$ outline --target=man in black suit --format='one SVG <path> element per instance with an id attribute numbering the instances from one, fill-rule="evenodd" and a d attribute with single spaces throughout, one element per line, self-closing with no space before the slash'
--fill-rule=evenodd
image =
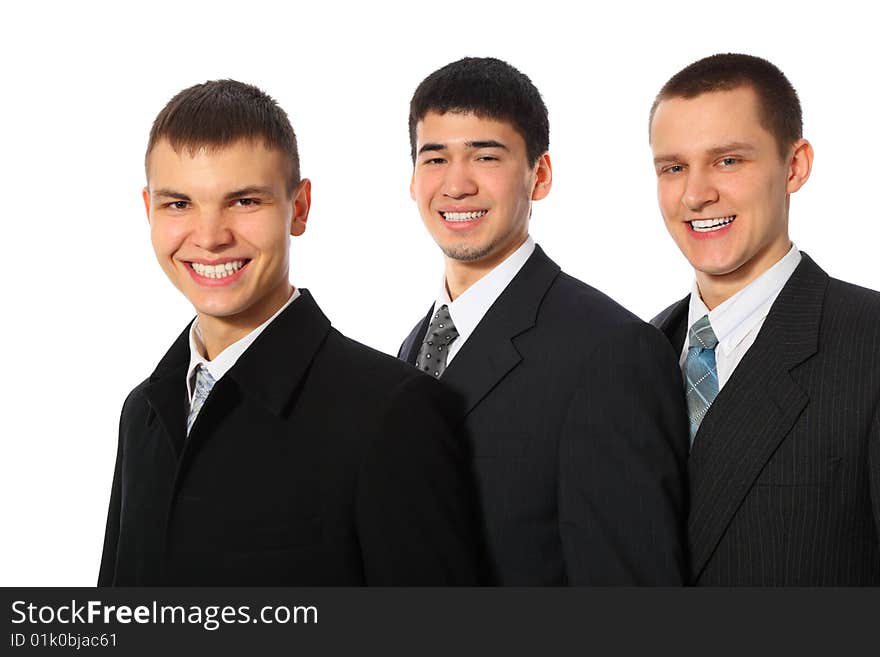
<path id="1" fill-rule="evenodd" d="M 660 333 L 593 288 L 563 273 L 527 235 L 532 201 L 545 198 L 551 187 L 547 110 L 537 90 L 525 75 L 495 58 L 466 58 L 434 72 L 420 84 L 412 99 L 409 124 L 414 166 L 411 191 L 428 231 L 445 255 L 445 277 L 437 301 L 404 341 L 399 356 L 439 379 L 460 397 L 460 423 L 469 441 L 493 583 L 507 585 L 587 585 L 680 584 L 685 570 L 683 549 L 686 419 L 674 354 Z"/>
<path id="2" fill-rule="evenodd" d="M 285 112 L 258 88 L 226 79 L 197 85 L 178 93 L 158 115 L 151 131 L 146 162 L 148 184 L 143 193 L 156 257 L 170 279 L 194 306 L 198 317 L 177 339 L 150 377 L 131 392 L 124 404 L 99 585 L 247 585 L 478 584 L 471 487 L 449 417 L 451 398 L 437 382 L 334 331 L 308 291 L 295 289 L 289 282 L 289 237 L 303 234 L 310 206 L 310 181 L 300 178 L 296 139 Z"/>
<path id="3" fill-rule="evenodd" d="M 691 423 L 692 448 L 688 462 L 690 497 L 688 530 L 692 580 L 699 585 L 735 586 L 796 585 L 880 585 L 880 294 L 829 278 L 819 266 L 790 242 L 788 227 L 789 199 L 809 178 L 814 151 L 802 135 L 801 109 L 796 92 L 778 67 L 757 57 L 731 54 L 711 56 L 690 65 L 671 78 L 659 93 L 651 112 L 650 137 L 658 179 L 658 198 L 667 229 L 696 272 L 692 294 L 670 307 L 654 320 L 680 353 Z"/>

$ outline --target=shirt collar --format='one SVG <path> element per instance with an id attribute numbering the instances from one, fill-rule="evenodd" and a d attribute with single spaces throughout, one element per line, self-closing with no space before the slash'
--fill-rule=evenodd
<path id="1" fill-rule="evenodd" d="M 232 368 L 240 357 L 257 338 L 264 329 L 294 301 L 300 296 L 299 290 L 295 287 L 292 295 L 282 307 L 266 321 L 242 338 L 230 345 L 210 361 L 204 356 L 205 348 L 201 330 L 197 318 L 192 322 L 189 333 L 190 360 L 186 378 L 188 397 L 192 401 L 196 368 L 200 365 L 204 365 L 216 382 Z"/>
<path id="2" fill-rule="evenodd" d="M 700 295 L 696 280 L 694 281 L 689 304 L 688 328 L 707 313 L 713 330 L 719 342 L 718 346 L 725 355 L 731 353 L 742 341 L 767 315 L 775 300 L 801 260 L 801 255 L 794 243 L 784 257 L 744 288 L 709 312 Z"/>
<path id="3" fill-rule="evenodd" d="M 512 280 L 535 250 L 535 241 L 529 235 L 524 243 L 503 261 L 466 290 L 454 301 L 450 300 L 444 275 L 441 285 L 440 293 L 437 297 L 434 308 L 436 309 L 443 305 L 447 305 L 454 325 L 459 335 L 458 342 L 463 343 L 476 327 L 489 309 Z"/>

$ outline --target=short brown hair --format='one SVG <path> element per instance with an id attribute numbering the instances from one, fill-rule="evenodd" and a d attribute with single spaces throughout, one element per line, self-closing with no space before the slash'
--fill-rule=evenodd
<path id="1" fill-rule="evenodd" d="M 719 91 L 728 91 L 744 87 L 751 87 L 757 95 L 761 125 L 775 137 L 781 157 L 785 157 L 788 148 L 802 137 L 802 111 L 797 93 L 782 71 L 767 60 L 746 54 L 715 54 L 695 62 L 684 68 L 667 81 L 658 94 L 651 108 L 649 119 L 649 135 L 655 112 L 661 101 L 672 98 L 693 98 L 705 93 Z"/>
<path id="2" fill-rule="evenodd" d="M 261 140 L 266 148 L 279 150 L 290 163 L 288 194 L 300 184 L 300 167 L 296 137 L 287 115 L 274 99 L 255 86 L 229 79 L 209 81 L 192 86 L 177 93 L 156 116 L 151 129 L 144 164 L 148 167 L 149 155 L 160 140 L 167 139 L 175 151 L 186 150 L 192 153 L 205 146 L 220 148 L 228 146 L 242 139 Z"/>

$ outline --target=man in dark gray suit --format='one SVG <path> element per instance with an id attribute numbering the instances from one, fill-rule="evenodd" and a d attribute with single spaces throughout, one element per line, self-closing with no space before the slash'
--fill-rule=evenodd
<path id="1" fill-rule="evenodd" d="M 650 136 L 658 182 L 659 205 L 670 234 L 696 272 L 692 293 L 654 319 L 679 351 L 690 417 L 692 446 L 688 464 L 690 503 L 688 530 L 692 580 L 699 585 L 735 586 L 796 585 L 880 585 L 880 294 L 832 279 L 789 240 L 789 197 L 809 179 L 814 150 L 802 136 L 801 108 L 795 90 L 779 69 L 756 56 L 714 55 L 694 63 L 673 76 L 660 91 L 651 112 Z"/>
<path id="2" fill-rule="evenodd" d="M 498 59 L 466 58 L 437 70 L 420 84 L 411 102 L 410 133 L 414 166 L 411 189 L 424 223 L 446 258 L 443 284 L 434 305 L 406 339 L 398 355 L 444 382 L 460 398 L 460 424 L 469 441 L 493 583 L 506 585 L 679 584 L 684 576 L 684 468 L 687 427 L 675 356 L 662 334 L 593 288 L 562 272 L 527 235 L 532 202 L 546 197 L 551 185 L 547 110 L 537 90 L 525 75 Z"/>

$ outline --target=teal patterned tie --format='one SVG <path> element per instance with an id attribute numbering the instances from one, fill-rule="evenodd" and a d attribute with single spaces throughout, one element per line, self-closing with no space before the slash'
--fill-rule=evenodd
<path id="1" fill-rule="evenodd" d="M 445 372 L 449 346 L 459 335 L 450 315 L 447 305 L 442 305 L 435 313 L 428 328 L 416 359 L 416 367 L 438 378 Z"/>
<path id="2" fill-rule="evenodd" d="M 215 382 L 214 378 L 203 364 L 199 364 L 196 369 L 196 377 L 195 388 L 189 414 L 187 421 L 187 435 L 189 435 L 191 429 Z"/>
<path id="3" fill-rule="evenodd" d="M 718 340 L 710 324 L 707 314 L 694 323 L 689 332 L 689 346 L 685 368 L 686 374 L 685 378 L 686 396 L 690 422 L 690 441 L 692 446 L 700 425 L 719 391 L 719 384 L 716 365 L 715 350 Z"/>

